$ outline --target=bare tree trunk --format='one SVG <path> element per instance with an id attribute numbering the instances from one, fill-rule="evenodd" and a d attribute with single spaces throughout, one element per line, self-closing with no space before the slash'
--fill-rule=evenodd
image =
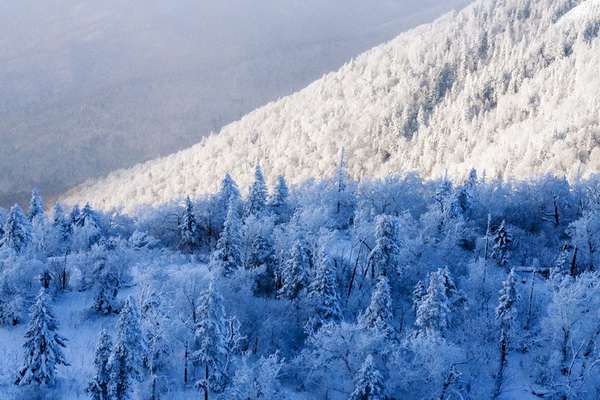
<path id="1" fill-rule="evenodd" d="M 188 371 L 188 364 L 189 356 L 188 345 L 186 341 L 185 345 L 184 360 L 184 384 L 187 384 L 189 380 Z"/>
<path id="2" fill-rule="evenodd" d="M 497 398 L 500 395 L 503 381 L 504 379 L 504 375 L 507 365 L 507 335 L 505 330 L 503 330 L 501 335 L 500 346 L 500 359 L 499 368 L 496 377 L 495 385 L 495 389 L 493 394 L 493 398 Z"/>

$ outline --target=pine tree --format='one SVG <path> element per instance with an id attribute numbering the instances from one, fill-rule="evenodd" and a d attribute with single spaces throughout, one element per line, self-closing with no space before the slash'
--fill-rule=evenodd
<path id="1" fill-rule="evenodd" d="M 292 210 L 289 201 L 289 190 L 287 184 L 283 175 L 279 175 L 277 178 L 277 183 L 274 189 L 274 194 L 270 197 L 269 206 L 273 213 L 277 218 L 277 222 L 280 223 L 287 222 L 292 214 Z"/>
<path id="2" fill-rule="evenodd" d="M 420 279 L 415 286 L 415 288 L 413 291 L 413 310 L 416 312 L 427 292 L 427 288 L 426 287 Z"/>
<path id="3" fill-rule="evenodd" d="M 90 396 L 93 400 L 111 400 L 109 393 L 110 378 L 109 359 L 111 354 L 112 344 L 111 338 L 106 330 L 102 330 L 95 352 L 94 363 L 96 374 L 89 383 L 86 389 Z"/>
<path id="4" fill-rule="evenodd" d="M 60 238 L 63 242 L 63 243 L 67 241 L 69 236 L 69 223 L 65 216 L 63 206 L 57 202 L 53 210 L 52 224 L 59 233 Z"/>
<path id="5" fill-rule="evenodd" d="M 319 326 L 323 323 L 333 321 L 338 321 L 342 319 L 342 314 L 339 302 L 335 273 L 332 262 L 327 257 L 322 248 L 318 261 L 314 279 L 311 283 L 309 291 L 315 310 L 315 314 L 317 317 L 317 325 Z"/>
<path id="6" fill-rule="evenodd" d="M 501 224 L 493 233 L 493 238 L 492 236 L 493 244 L 491 257 L 497 261 L 498 265 L 503 266 L 507 264 L 509 255 L 509 245 L 513 240 L 512 235 L 506 230 L 505 225 L 504 219 Z"/>
<path id="7" fill-rule="evenodd" d="M 278 292 L 278 297 L 293 300 L 298 298 L 300 294 L 308 285 L 308 272 L 310 268 L 310 259 L 301 241 L 297 239 L 291 249 L 289 257 L 284 263 L 281 269 L 280 274 L 281 287 Z"/>
<path id="8" fill-rule="evenodd" d="M 181 238 L 179 245 L 181 249 L 187 252 L 193 252 L 200 246 L 199 232 L 194 213 L 194 207 L 188 195 L 185 201 L 185 209 L 183 217 L 179 227 Z"/>
<path id="9" fill-rule="evenodd" d="M 28 325 L 25 335 L 26 341 L 24 345 L 25 353 L 25 361 L 17 376 L 15 383 L 19 385 L 36 384 L 42 386 L 52 386 L 55 382 L 55 367 L 58 365 L 68 366 L 62 351 L 61 347 L 65 347 L 66 339 L 56 332 L 58 324 L 49 304 L 49 299 L 43 287 L 37 295 L 35 304 L 31 308 L 31 320 Z"/>
<path id="10" fill-rule="evenodd" d="M 35 219 L 44 217 L 44 208 L 43 201 L 37 189 L 33 189 L 28 215 L 29 222 L 33 222 Z"/>
<path id="11" fill-rule="evenodd" d="M 72 233 L 74 227 L 83 225 L 80 223 L 81 217 L 81 210 L 79 205 L 75 204 L 72 208 L 69 214 L 69 218 L 70 232 Z"/>
<path id="12" fill-rule="evenodd" d="M 397 280 L 400 269 L 400 225 L 397 217 L 386 215 L 381 215 L 376 218 L 375 234 L 376 240 L 376 244 L 369 256 L 369 261 L 371 265 L 374 277 L 375 274 L 387 276 L 391 279 Z"/>
<path id="13" fill-rule="evenodd" d="M 393 331 L 391 325 L 392 316 L 391 307 L 392 306 L 391 301 L 390 289 L 387 277 L 383 276 L 380 276 L 372 294 L 370 304 L 358 318 L 358 325 L 364 329 L 372 330 L 378 333 L 381 333 L 388 337 L 392 335 Z"/>
<path id="14" fill-rule="evenodd" d="M 253 184 L 249 187 L 249 191 L 247 203 L 246 208 L 246 216 L 252 215 L 256 216 L 260 216 L 264 213 L 266 209 L 267 199 L 267 188 L 261 167 L 258 165 L 256 165 L 255 174 L 255 180 Z"/>
<path id="15" fill-rule="evenodd" d="M 447 292 L 443 270 L 439 270 L 430 274 L 429 279 L 429 284 L 426 292 L 417 306 L 416 315 L 417 317 L 415 323 L 419 329 L 419 333 L 422 333 L 428 336 L 443 336 L 445 329 L 449 326 L 450 308 L 450 301 L 447 296 Z"/>
<path id="16" fill-rule="evenodd" d="M 368 355 L 363 364 L 356 374 L 355 379 L 355 388 L 348 399 L 353 400 L 382 400 L 386 399 L 384 392 L 384 382 L 383 377 L 376 367 L 372 355 Z"/>
<path id="17" fill-rule="evenodd" d="M 256 277 L 256 285 L 254 289 L 256 295 L 262 295 L 269 297 L 275 293 L 275 269 L 276 259 L 274 249 L 270 242 L 260 235 L 259 234 L 253 242 L 251 252 L 246 266 L 249 270 L 260 271 Z"/>
<path id="18" fill-rule="evenodd" d="M 19 205 L 15 204 L 11 209 L 7 217 L 4 236 L 2 240 L 2 247 L 10 248 L 17 254 L 24 252 L 31 243 L 32 239 L 31 232 L 31 226 Z"/>
<path id="19" fill-rule="evenodd" d="M 94 279 L 94 300 L 93 309 L 97 312 L 106 315 L 110 314 L 113 311 L 115 299 L 118 291 L 119 281 L 119 276 L 107 259 L 105 249 L 101 248 L 100 255 L 97 260 L 93 273 Z"/>
<path id="20" fill-rule="evenodd" d="M 495 387 L 493 395 L 494 398 L 500 394 L 505 372 L 507 365 L 508 347 L 510 334 L 516 315 L 516 304 L 518 300 L 518 295 L 516 287 L 516 277 L 514 267 L 510 272 L 500 292 L 499 304 L 496 309 L 495 316 L 500 329 L 500 361 L 498 371 L 495 378 Z"/>
<path id="21" fill-rule="evenodd" d="M 238 203 L 240 198 L 240 193 L 236 183 L 231 177 L 228 172 L 222 181 L 221 189 L 218 195 L 220 205 L 222 209 L 226 209 L 230 203 L 231 199 L 234 199 Z"/>
<path id="22" fill-rule="evenodd" d="M 116 335 L 114 348 L 109 360 L 110 377 L 109 394 L 116 400 L 122 400 L 128 398 L 133 380 L 139 380 L 141 377 L 142 359 L 145 352 L 145 341 L 141 325 L 139 308 L 136 299 L 129 295 L 121 311 L 119 319 L 116 325 Z"/>
<path id="23" fill-rule="evenodd" d="M 353 191 L 350 185 L 351 181 L 347 171 L 347 165 L 345 157 L 345 150 L 343 147 L 340 152 L 340 160 L 335 172 L 334 184 L 333 191 L 334 189 L 333 200 L 335 217 L 337 221 L 338 228 L 343 229 L 348 227 L 353 221 L 356 204 L 356 199 Z"/>
<path id="24" fill-rule="evenodd" d="M 212 270 L 216 271 L 223 276 L 228 276 L 242 266 L 242 256 L 241 251 L 242 247 L 241 226 L 237 210 L 237 202 L 232 198 L 228 208 L 227 217 L 215 250 L 211 255 L 210 265 Z"/>
<path id="25" fill-rule="evenodd" d="M 210 390 L 217 392 L 222 391 L 226 376 L 225 364 L 227 356 L 226 337 L 226 320 L 222 296 L 218 293 L 213 279 L 208 287 L 201 296 L 197 312 L 198 321 L 195 330 L 193 359 L 195 364 L 199 369 L 202 376 L 196 383 L 197 387 L 205 391 L 206 396 Z"/>

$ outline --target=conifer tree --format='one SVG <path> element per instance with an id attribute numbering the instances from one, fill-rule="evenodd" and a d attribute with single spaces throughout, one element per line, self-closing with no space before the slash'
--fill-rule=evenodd
<path id="1" fill-rule="evenodd" d="M 503 266 L 507 265 L 509 254 L 509 245 L 513 240 L 512 235 L 506 230 L 505 225 L 504 219 L 501 224 L 493 233 L 493 238 L 492 236 L 493 244 L 491 257 L 497 261 L 498 265 Z"/>
<path id="2" fill-rule="evenodd" d="M 266 209 L 267 199 L 267 188 L 263 174 L 260 165 L 256 165 L 255 172 L 255 180 L 253 184 L 249 187 L 249 191 L 246 208 L 246 216 L 252 215 L 256 216 L 260 216 L 264 213 Z"/>
<path id="3" fill-rule="evenodd" d="M 236 183 L 231 177 L 229 173 L 227 173 L 222 181 L 221 189 L 219 193 L 219 202 L 222 209 L 226 209 L 230 202 L 232 198 L 238 203 L 240 198 L 240 193 Z"/>
<path id="4" fill-rule="evenodd" d="M 338 321 L 342 319 L 342 314 L 340 306 L 336 280 L 333 264 L 325 254 L 325 250 L 321 249 L 321 253 L 318 260 L 314 279 L 311 283 L 309 291 L 315 310 L 315 314 L 317 317 L 317 327 L 323 323 L 333 321 Z"/>
<path id="5" fill-rule="evenodd" d="M 444 282 L 445 280 L 443 270 L 441 269 L 430 274 L 428 287 L 426 292 L 417 306 L 416 315 L 417 317 L 415 323 L 419 329 L 419 333 L 422 333 L 428 336 L 439 336 L 443 337 L 445 329 L 448 327 L 449 322 L 450 306 L 450 302 L 447 296 L 447 291 Z"/>
<path id="6" fill-rule="evenodd" d="M 280 271 L 280 276 L 281 286 L 278 292 L 278 297 L 292 300 L 297 299 L 300 294 L 308 285 L 308 273 L 310 266 L 310 262 L 309 257 L 301 241 L 297 239 L 291 249 L 289 257 L 284 263 Z"/>
<path id="7" fill-rule="evenodd" d="M 280 223 L 287 222 L 292 214 L 292 210 L 289 201 L 289 190 L 287 184 L 283 175 L 279 175 L 277 178 L 277 183 L 274 188 L 274 194 L 270 197 L 269 206 L 273 213 L 277 218 L 277 222 Z"/>
<path id="8" fill-rule="evenodd" d="M 97 312 L 106 315 L 110 314 L 113 311 L 115 299 L 118 291 L 119 281 L 119 276 L 112 266 L 108 261 L 105 253 L 105 249 L 100 249 L 100 255 L 97 260 L 93 273 L 94 279 L 94 300 L 93 309 Z"/>
<path id="9" fill-rule="evenodd" d="M 384 382 L 383 377 L 376 367 L 372 355 L 368 355 L 363 364 L 356 374 L 355 379 L 355 388 L 348 399 L 353 400 L 382 400 L 386 399 L 384 392 Z"/>
<path id="10" fill-rule="evenodd" d="M 340 160 L 335 172 L 333 191 L 334 189 L 333 199 L 335 216 L 339 229 L 347 228 L 352 223 L 354 216 L 354 212 L 356 205 L 356 199 L 353 190 L 350 186 L 351 181 L 347 171 L 347 165 L 345 155 L 345 150 L 343 147 L 340 152 Z"/>
<path id="11" fill-rule="evenodd" d="M 215 250 L 211 255 L 210 265 L 212 270 L 224 276 L 228 276 L 242 266 L 242 256 L 241 252 L 242 246 L 241 227 L 241 223 L 239 219 L 236 200 L 232 198 L 229 204 L 226 220 Z"/>
<path id="12" fill-rule="evenodd" d="M 397 217 L 386 215 L 381 215 L 376 218 L 375 234 L 376 244 L 369 256 L 369 261 L 371 264 L 374 278 L 374 274 L 387 276 L 391 279 L 397 280 L 400 269 L 400 225 Z"/>
<path id="13" fill-rule="evenodd" d="M 507 364 L 508 349 L 510 334 L 516 315 L 516 304 L 518 300 L 518 295 L 516 287 L 516 277 L 514 267 L 510 272 L 500 292 L 499 304 L 495 312 L 495 317 L 498 322 L 500 330 L 500 361 L 498 371 L 495 378 L 495 387 L 493 395 L 494 398 L 500 394 L 506 368 Z"/>
<path id="14" fill-rule="evenodd" d="M 94 361 L 95 375 L 89 383 L 86 389 L 90 396 L 93 400 L 111 400 L 109 393 L 109 388 L 111 376 L 109 366 L 109 358 L 111 354 L 112 344 L 111 338 L 106 330 L 102 330 L 95 352 Z"/>
<path id="15" fill-rule="evenodd" d="M 392 316 L 391 307 L 392 306 L 391 301 L 390 289 L 387 277 L 382 275 L 378 279 L 372 294 L 370 304 L 358 318 L 358 324 L 364 329 L 372 330 L 378 333 L 381 333 L 388 337 L 392 335 L 393 331 L 391 325 Z"/>
<path id="16" fill-rule="evenodd" d="M 52 386 L 55 382 L 55 367 L 58 365 L 68 366 L 61 348 L 65 346 L 66 339 L 56 332 L 58 324 L 49 303 L 49 299 L 44 288 L 41 288 L 31 309 L 31 320 L 28 325 L 25 335 L 26 341 L 24 345 L 25 353 L 25 361 L 17 376 L 15 383 L 19 385 L 36 384 L 42 386 Z"/>
<path id="17" fill-rule="evenodd" d="M 198 321 L 195 330 L 193 359 L 195 364 L 199 369 L 201 377 L 196 383 L 197 388 L 204 390 L 206 399 L 210 390 L 217 392 L 222 391 L 226 376 L 225 363 L 227 357 L 226 334 L 226 323 L 225 312 L 222 298 L 215 286 L 214 280 L 211 280 L 209 288 L 203 292 L 200 299 L 197 314 Z"/>
<path id="18" fill-rule="evenodd" d="M 253 242 L 251 252 L 246 266 L 249 270 L 260 271 L 256 277 L 255 294 L 269 297 L 273 295 L 275 291 L 275 267 L 276 261 L 274 249 L 270 242 L 260 235 L 259 234 Z"/>
<path id="19" fill-rule="evenodd" d="M 57 202 L 53 210 L 52 224 L 59 233 L 60 238 L 63 242 L 63 243 L 67 241 L 69 236 L 69 223 L 65 216 L 64 210 L 62 205 Z"/>
<path id="20" fill-rule="evenodd" d="M 15 204 L 11 209 L 7 217 L 4 236 L 2 240 L 2 247 L 6 247 L 11 249 L 18 254 L 26 250 L 30 244 L 32 239 L 31 234 L 31 226 L 19 205 Z"/>
<path id="21" fill-rule="evenodd" d="M 37 189 L 33 189 L 28 214 L 28 218 L 30 222 L 32 222 L 39 217 L 42 218 L 44 215 L 44 208 L 43 201 Z"/>
<path id="22" fill-rule="evenodd" d="M 194 213 L 194 207 L 188 195 L 185 201 L 185 210 L 179 227 L 181 238 L 179 245 L 181 249 L 187 252 L 194 252 L 199 246 L 199 232 Z"/>
<path id="23" fill-rule="evenodd" d="M 413 310 L 416 312 L 427 292 L 427 288 L 426 287 L 420 279 L 415 286 L 415 288 L 412 293 L 413 297 Z"/>
<path id="24" fill-rule="evenodd" d="M 145 352 L 145 341 L 141 325 L 139 308 L 136 299 L 129 295 L 121 311 L 120 316 L 115 328 L 116 334 L 114 348 L 109 360 L 110 378 L 109 392 L 113 399 L 118 400 L 127 399 L 129 395 L 133 381 L 141 378 L 142 359 Z"/>

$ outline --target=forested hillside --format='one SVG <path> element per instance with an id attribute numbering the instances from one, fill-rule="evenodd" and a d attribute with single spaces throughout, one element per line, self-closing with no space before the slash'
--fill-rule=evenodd
<path id="1" fill-rule="evenodd" d="M 458 185 L 445 179 L 426 181 L 413 174 L 391 175 L 382 180 L 352 180 L 343 157 L 332 176 L 289 188 L 283 175 L 269 188 L 258 165 L 247 197 L 242 196 L 233 178 L 226 174 L 217 193 L 139 209 L 131 214 L 95 210 L 88 204 L 46 212 L 36 190 L 27 214 L 17 205 L 5 215 L 0 252 L 0 393 L 10 399 L 56 398 L 135 399 L 313 399 L 595 399 L 599 398 L 600 254 L 600 195 L 598 178 L 569 182 L 550 176 L 525 181 L 488 179 L 474 170 Z"/>
<path id="2" fill-rule="evenodd" d="M 80 186 L 62 198 L 68 203 L 87 201 L 103 209 L 119 206 L 130 208 L 141 203 L 159 204 L 189 193 L 201 194 L 217 190 L 221 177 L 228 172 L 238 176 L 241 188 L 246 188 L 253 178 L 249 172 L 255 163 L 260 162 L 270 183 L 279 174 L 285 174 L 291 183 L 299 183 L 308 178 L 322 175 L 335 165 L 339 148 L 346 147 L 350 176 L 381 178 L 392 172 L 416 170 L 426 177 L 441 177 L 447 171 L 452 179 L 464 177 L 473 166 L 491 177 L 528 177 L 550 172 L 573 179 L 579 172 L 584 176 L 598 171 L 600 152 L 598 145 L 600 97 L 600 50 L 600 9 L 598 0 L 481 0 L 465 9 L 413 30 L 354 59 L 337 72 L 326 75 L 303 90 L 257 110 L 189 149 L 165 158 L 113 173 L 104 179 Z"/>

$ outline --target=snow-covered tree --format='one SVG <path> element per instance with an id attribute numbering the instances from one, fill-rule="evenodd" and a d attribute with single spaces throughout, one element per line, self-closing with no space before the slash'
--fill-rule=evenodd
<path id="1" fill-rule="evenodd" d="M 25 335 L 26 341 L 24 345 L 25 353 L 25 360 L 17 376 L 15 383 L 21 385 L 36 384 L 42 386 L 52 386 L 55 382 L 55 369 L 57 365 L 69 366 L 63 354 L 62 347 L 66 346 L 66 339 L 57 332 L 58 324 L 55 316 L 50 306 L 50 300 L 43 287 L 37 295 L 35 303 L 31 308 L 30 321 Z"/>
<path id="2" fill-rule="evenodd" d="M 291 206 L 289 202 L 289 190 L 287 184 L 283 175 L 278 175 L 277 180 L 277 184 L 275 185 L 273 194 L 269 200 L 269 207 L 274 215 L 276 216 L 278 224 L 279 223 L 287 222 L 290 218 L 293 211 Z"/>
<path id="3" fill-rule="evenodd" d="M 228 276 L 238 269 L 242 267 L 242 250 L 241 223 L 239 217 L 236 199 L 232 198 L 228 207 L 227 217 L 225 221 L 224 228 L 217 243 L 215 251 L 211 255 L 210 266 L 213 271 L 224 276 Z"/>
<path id="4" fill-rule="evenodd" d="M 334 217 L 337 222 L 337 228 L 347 228 L 353 221 L 356 204 L 356 200 L 354 192 L 354 182 L 352 182 L 348 174 L 348 170 L 345 155 L 345 150 L 343 147 L 340 152 L 340 160 L 335 172 L 332 190 L 333 192 L 331 200 L 333 202 L 334 212 Z"/>
<path id="5" fill-rule="evenodd" d="M 369 261 L 375 274 L 388 276 L 389 279 L 397 280 L 398 276 L 401 272 L 400 257 L 401 246 L 400 237 L 400 224 L 397 217 L 386 215 L 381 215 L 376 218 L 375 225 L 375 232 L 376 244 L 369 256 Z"/>
<path id="6" fill-rule="evenodd" d="M 265 212 L 267 203 L 267 188 L 260 164 L 255 166 L 255 179 L 253 183 L 249 188 L 249 192 L 247 200 L 245 216 L 253 215 L 256 216 L 261 216 Z"/>
<path id="7" fill-rule="evenodd" d="M 95 375 L 89 383 L 86 389 L 90 396 L 94 400 L 110 400 L 109 388 L 111 376 L 109 366 L 109 360 L 112 349 L 112 341 L 110 336 L 106 330 L 102 330 L 95 352 L 94 361 Z"/>
<path id="8" fill-rule="evenodd" d="M 388 337 L 392 335 L 393 331 L 391 324 L 393 316 L 391 311 L 392 303 L 388 281 L 386 276 L 381 275 L 378 279 L 373 291 L 370 304 L 358 318 L 358 323 L 362 328 L 375 331 L 374 332 L 383 334 Z"/>
<path id="9" fill-rule="evenodd" d="M 310 267 L 310 260 L 305 248 L 300 240 L 296 240 L 293 245 L 288 258 L 285 261 L 280 269 L 279 278 L 281 286 L 278 291 L 278 297 L 293 300 L 298 298 L 301 292 L 307 288 L 308 284 L 308 274 Z"/>
<path id="10" fill-rule="evenodd" d="M 35 219 L 44 217 L 44 208 L 43 201 L 37 189 L 33 189 L 28 213 L 28 217 L 29 221 L 33 223 Z"/>
<path id="11" fill-rule="evenodd" d="M 198 226 L 194 214 L 194 206 L 188 195 L 185 200 L 185 209 L 180 224 L 179 229 L 181 238 L 179 243 L 179 247 L 186 252 L 194 252 L 200 246 L 200 239 Z"/>
<path id="12" fill-rule="evenodd" d="M 261 399 L 266 400 L 277 400 L 283 398 L 280 388 L 281 385 L 279 380 L 284 361 L 277 352 L 267 357 L 262 356 L 256 364 L 249 363 L 248 356 L 243 357 L 241 366 L 237 369 L 230 385 L 220 398 L 224 399 L 249 400 Z"/>
<path id="13" fill-rule="evenodd" d="M 200 376 L 196 383 L 197 388 L 204 390 L 206 395 L 210 391 L 220 392 L 223 389 L 227 375 L 226 366 L 227 354 L 226 331 L 226 323 L 225 310 L 223 304 L 223 299 L 217 289 L 213 278 L 208 288 L 201 296 L 197 311 L 197 322 L 195 330 L 193 354 L 192 355 L 194 363 L 198 369 Z"/>
<path id="14" fill-rule="evenodd" d="M 507 358 L 509 350 L 509 340 L 516 315 L 516 304 L 518 300 L 518 294 L 516 286 L 516 276 L 514 268 L 512 268 L 500 292 L 499 304 L 495 311 L 495 315 L 500 331 L 500 359 L 498 371 L 495 377 L 495 386 L 493 394 L 494 398 L 500 395 L 502 386 L 504 379 L 504 374 L 508 363 Z"/>
<path id="15" fill-rule="evenodd" d="M 321 249 L 317 263 L 315 274 L 309 288 L 309 294 L 314 310 L 317 326 L 330 321 L 338 321 L 342 319 L 342 314 L 337 289 L 337 285 L 334 267 L 333 263 L 325 253 L 325 249 Z"/>
<path id="16" fill-rule="evenodd" d="M 492 237 L 493 244 L 492 248 L 491 257 L 497 261 L 498 265 L 504 266 L 507 264 L 510 253 L 509 246 L 513 239 L 512 234 L 506 229 L 505 225 L 505 221 L 503 220 L 499 227 L 494 230 Z"/>
<path id="17" fill-rule="evenodd" d="M 116 400 L 122 400 L 128 398 L 134 381 L 141 379 L 143 357 L 145 353 L 146 344 L 141 324 L 139 307 L 134 297 L 129 296 L 126 301 L 120 313 L 120 316 L 115 328 L 116 334 L 113 351 L 109 359 L 110 379 L 109 392 L 112 398 Z"/>
<path id="18" fill-rule="evenodd" d="M 106 315 L 111 313 L 114 309 L 116 296 L 118 291 L 120 274 L 118 270 L 111 264 L 107 258 L 106 249 L 103 247 L 99 249 L 99 255 L 96 261 L 94 270 L 93 271 L 94 293 L 94 303 L 92 308 L 97 312 Z"/>
<path id="19" fill-rule="evenodd" d="M 366 358 L 364 363 L 357 372 L 355 378 L 355 387 L 349 398 L 351 400 L 382 400 L 386 399 L 384 392 L 384 381 L 383 377 L 376 366 L 372 355 L 368 355 Z"/>
<path id="20" fill-rule="evenodd" d="M 15 204 L 11 209 L 7 217 L 5 228 L 4 227 L 5 232 L 1 242 L 2 246 L 3 247 L 12 249 L 15 253 L 19 254 L 26 250 L 31 243 L 32 238 L 31 235 L 31 226 L 19 205 Z"/>
<path id="21" fill-rule="evenodd" d="M 447 296 L 447 289 L 445 285 L 445 274 L 441 268 L 429 275 L 429 282 L 427 290 L 425 294 L 417 305 L 416 312 L 416 319 L 415 323 L 418 328 L 418 333 L 422 333 L 428 336 L 443 336 L 445 331 L 449 324 L 450 312 L 451 312 L 450 301 Z"/>
<path id="22" fill-rule="evenodd" d="M 258 235 L 252 245 L 252 249 L 246 265 L 248 269 L 256 273 L 256 284 L 254 291 L 256 295 L 270 297 L 275 293 L 275 273 L 276 261 L 274 249 L 270 242 L 260 235 Z"/>

